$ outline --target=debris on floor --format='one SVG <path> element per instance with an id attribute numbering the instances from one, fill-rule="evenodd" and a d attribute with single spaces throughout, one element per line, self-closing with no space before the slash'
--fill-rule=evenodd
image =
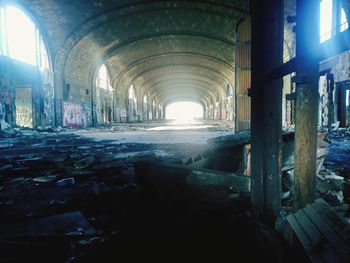
<path id="1" fill-rule="evenodd" d="M 290 245 L 296 247 L 299 242 L 304 250 L 311 262 L 336 262 L 345 263 L 350 261 L 350 223 L 346 222 L 343 218 L 339 216 L 335 210 L 326 202 L 322 199 L 318 199 L 313 203 L 287 216 L 288 226 L 285 232 L 285 236 Z"/>
<path id="2" fill-rule="evenodd" d="M 55 255 L 57 262 L 85 262 L 89 258 L 100 259 L 101 253 L 106 256 L 114 251 L 116 244 L 128 240 L 181 240 L 213 240 L 228 238 L 239 248 L 261 245 L 256 241 L 255 222 L 250 212 L 250 133 L 244 133 L 211 139 L 207 145 L 193 144 L 152 144 L 124 143 L 119 140 L 99 140 L 64 130 L 30 129 L 17 129 L 0 129 L 0 214 L 0 245 L 7 250 L 0 255 L 0 261 L 16 262 L 31 258 L 39 258 L 47 262 Z M 350 217 L 349 202 L 349 178 L 347 140 L 347 131 L 334 130 L 334 136 L 329 134 L 325 137 L 332 143 L 324 142 L 324 134 L 319 134 L 317 195 L 325 200 L 346 220 Z M 283 134 L 282 201 L 283 207 L 291 206 L 293 199 L 293 161 L 293 131 Z M 279 220 L 279 232 L 286 228 L 287 214 Z M 270 236 L 265 228 L 261 230 L 268 240 Z M 14 253 L 18 250 L 24 251 L 21 255 Z M 106 128 L 109 133 L 119 132 Z M 265 253 L 262 247 L 259 255 Z"/>
<path id="3" fill-rule="evenodd" d="M 225 237 L 243 249 L 242 240 L 254 246 L 259 245 L 254 242 L 254 231 L 249 231 L 251 219 L 246 213 L 250 207 L 248 192 L 250 178 L 246 176 L 237 176 L 231 172 L 217 171 L 199 168 L 201 165 L 211 162 L 208 147 L 196 144 L 149 144 L 127 143 L 113 140 L 96 140 L 65 131 L 17 129 L 1 130 L 0 155 L 0 250 L 5 252 L 0 254 L 0 262 L 23 262 L 29 258 L 42 262 L 102 262 L 115 252 L 115 247 L 128 240 L 215 240 Z M 162 196 L 156 196 L 148 191 L 147 186 L 135 178 L 135 163 L 140 164 L 144 162 L 162 163 L 166 164 L 161 170 L 154 166 L 153 175 L 163 173 L 164 180 L 178 180 L 181 176 L 174 175 L 182 170 L 184 182 L 182 189 L 173 188 Z M 184 165 L 183 160 L 190 160 L 198 168 Z M 180 206 L 179 200 L 189 205 Z M 180 194 L 186 192 L 188 199 Z"/>

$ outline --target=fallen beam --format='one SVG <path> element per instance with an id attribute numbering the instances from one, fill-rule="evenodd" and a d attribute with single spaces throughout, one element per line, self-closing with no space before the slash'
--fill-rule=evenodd
<path id="1" fill-rule="evenodd" d="M 161 198 L 166 200 L 190 202 L 193 201 L 201 201 L 210 200 L 234 193 L 246 194 L 250 192 L 250 177 L 246 176 L 238 176 L 232 173 L 223 172 L 214 170 L 194 168 L 191 168 L 180 165 L 150 162 L 148 161 L 143 161 L 135 163 L 135 175 L 140 185 L 143 190 L 156 195 Z"/>

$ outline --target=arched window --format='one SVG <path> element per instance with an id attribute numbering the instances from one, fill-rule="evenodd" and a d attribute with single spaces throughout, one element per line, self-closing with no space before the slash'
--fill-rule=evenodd
<path id="1" fill-rule="evenodd" d="M 339 10 L 335 10 L 337 13 L 337 17 L 334 20 L 333 13 L 334 15 L 333 8 L 342 3 L 338 0 L 321 0 L 320 5 L 320 42 L 323 42 L 329 39 L 333 36 L 339 31 L 342 32 L 348 29 L 348 23 L 347 19 L 346 14 L 343 8 L 339 9 Z M 340 10 L 340 14 L 338 14 L 338 13 Z"/>
<path id="2" fill-rule="evenodd" d="M 130 87 L 129 86 L 128 97 L 130 99 L 134 99 L 135 97 L 135 93 L 134 88 L 132 83 Z"/>
<path id="3" fill-rule="evenodd" d="M 131 84 L 128 91 L 129 107 L 131 108 L 129 108 L 133 113 L 134 117 L 136 115 L 137 109 L 137 100 L 135 91 L 134 86 L 135 85 Z"/>
<path id="4" fill-rule="evenodd" d="M 99 70 L 96 80 L 96 86 L 103 89 L 110 90 L 111 86 L 109 78 L 109 76 L 106 65 L 104 64 L 102 64 Z"/>
<path id="5" fill-rule="evenodd" d="M 340 30 L 341 32 L 345 31 L 349 27 L 345 12 L 343 8 L 341 10 L 341 19 L 340 17 L 341 21 Z"/>
<path id="6" fill-rule="evenodd" d="M 232 92 L 233 94 L 231 87 L 229 83 L 228 83 L 226 87 L 226 94 L 227 98 L 232 96 Z"/>
<path id="7" fill-rule="evenodd" d="M 323 42 L 331 38 L 332 34 L 332 24 L 333 0 L 321 0 L 320 7 L 320 41 Z"/>
<path id="8" fill-rule="evenodd" d="M 48 69 L 49 67 L 48 54 L 45 45 L 37 27 L 30 17 L 29 17 L 20 9 L 14 6 L 9 5 L 7 6 L 0 7 L 0 54 L 33 65 L 37 66 L 44 69 Z"/>

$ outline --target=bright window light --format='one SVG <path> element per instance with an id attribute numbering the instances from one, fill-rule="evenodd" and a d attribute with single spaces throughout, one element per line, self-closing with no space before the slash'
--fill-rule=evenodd
<path id="1" fill-rule="evenodd" d="M 331 0 L 322 0 L 320 6 L 320 42 L 323 42 L 331 38 L 332 34 L 332 9 L 333 1 Z"/>
<path id="2" fill-rule="evenodd" d="M 42 38 L 39 34 L 38 31 L 37 33 L 39 40 L 39 51 L 38 55 L 39 59 L 39 64 L 40 68 L 45 69 L 49 69 L 49 60 L 45 45 Z"/>
<path id="3" fill-rule="evenodd" d="M 97 86 L 103 89 L 108 89 L 109 87 L 109 85 L 108 72 L 105 64 L 102 64 L 99 70 L 98 75 L 96 81 Z"/>
<path id="4" fill-rule="evenodd" d="M 6 55 L 7 50 L 6 39 L 4 36 L 5 28 L 5 9 L 0 7 L 0 54 L 2 55 Z"/>
<path id="5" fill-rule="evenodd" d="M 37 65 L 36 56 L 36 51 L 35 26 L 29 17 L 25 15 L 22 11 L 17 8 L 9 5 L 6 9 L 6 21 L 7 43 L 9 55 L 10 57 L 33 65 Z"/>
<path id="6" fill-rule="evenodd" d="M 348 27 L 348 23 L 344 9 L 341 9 L 341 26 L 340 31 L 342 32 L 346 30 L 347 28 L 348 30 L 349 25 Z"/>
<path id="7" fill-rule="evenodd" d="M 130 99 L 134 99 L 135 97 L 135 93 L 134 89 L 133 84 L 132 84 L 129 89 L 128 94 L 128 98 Z"/>
<path id="8" fill-rule="evenodd" d="M 170 119 L 180 121 L 189 121 L 200 118 L 203 118 L 203 108 L 200 104 L 191 102 L 178 102 L 168 105 L 166 108 L 166 119 Z"/>
<path id="9" fill-rule="evenodd" d="M 49 69 L 49 57 L 42 37 L 34 22 L 21 10 L 14 6 L 6 6 L 0 7 L 0 54 L 29 64 L 38 66 L 42 69 Z"/>

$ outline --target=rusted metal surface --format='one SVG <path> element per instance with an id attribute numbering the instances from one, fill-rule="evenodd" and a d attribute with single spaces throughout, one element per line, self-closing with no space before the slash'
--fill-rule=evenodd
<path id="1" fill-rule="evenodd" d="M 235 59 L 236 73 L 236 132 L 244 131 L 250 129 L 250 108 L 251 106 L 250 101 L 250 97 L 248 97 L 248 90 L 251 85 L 251 43 L 250 45 L 251 37 L 251 22 L 249 17 L 239 25 L 237 33 L 236 60 Z"/>
<path id="2" fill-rule="evenodd" d="M 245 41 L 243 42 L 251 41 L 251 21 L 250 17 L 247 17 L 239 26 L 238 28 L 237 35 L 239 41 Z"/>
<path id="3" fill-rule="evenodd" d="M 239 43 L 237 44 L 236 53 L 236 67 L 240 69 L 242 69 L 246 68 L 250 69 L 250 67 L 251 47 L 249 42 L 245 43 Z"/>
<path id="4" fill-rule="evenodd" d="M 237 97 L 237 101 L 238 115 L 240 119 L 238 123 L 237 121 L 237 130 L 240 131 L 249 130 L 250 128 L 251 110 L 250 112 L 251 102 L 251 98 L 246 95 L 238 95 Z"/>

